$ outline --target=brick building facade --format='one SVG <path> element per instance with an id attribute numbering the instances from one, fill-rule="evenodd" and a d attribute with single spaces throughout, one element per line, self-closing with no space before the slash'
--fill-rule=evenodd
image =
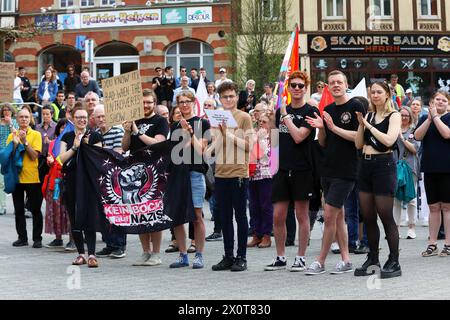
<path id="1" fill-rule="evenodd" d="M 64 78 L 67 65 L 74 64 L 78 72 L 85 66 L 90 67 L 92 76 L 98 80 L 134 70 L 139 68 L 145 87 L 149 87 L 151 80 L 155 74 L 154 67 L 172 65 L 177 76 L 180 64 L 186 67 L 206 67 L 208 80 L 216 78 L 220 67 L 231 65 L 226 50 L 225 34 L 229 31 L 231 18 L 230 1 L 214 0 L 179 1 L 131 0 L 122 1 L 110 0 L 51 0 L 29 1 L 19 0 L 15 13 L 17 25 L 31 20 L 47 29 L 45 33 L 32 39 L 20 39 L 5 46 L 14 57 L 17 66 L 27 67 L 28 75 L 33 84 L 37 84 L 46 65 L 51 63 L 59 72 L 60 78 Z M 83 48 L 90 38 L 94 41 L 93 58 L 90 63 L 85 55 L 90 53 Z"/>

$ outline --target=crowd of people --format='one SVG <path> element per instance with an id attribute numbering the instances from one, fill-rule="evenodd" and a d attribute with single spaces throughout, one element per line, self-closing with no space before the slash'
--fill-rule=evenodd
<path id="1" fill-rule="evenodd" d="M 84 70 L 79 78 L 71 65 L 64 83 L 58 83 L 54 67 L 47 68 L 37 91 L 37 101 L 44 105 L 36 115 L 26 104 L 18 111 L 9 103 L 1 107 L 0 144 L 2 171 L 0 182 L 0 214 L 6 214 L 4 189 L 12 191 L 18 239 L 12 245 L 16 247 L 28 245 L 25 217 L 26 207 L 33 215 L 33 248 L 42 248 L 42 230 L 56 238 L 45 246 L 79 252 L 72 264 L 98 268 L 98 257 L 122 258 L 126 256 L 127 235 L 116 231 L 105 231 L 102 235 L 105 247 L 96 252 L 95 218 L 87 212 L 82 225 L 75 218 L 76 156 L 81 143 L 94 145 L 127 155 L 147 146 L 169 139 L 176 142 L 177 130 L 188 136 L 190 143 L 182 148 L 192 156 L 182 160 L 188 169 L 195 217 L 187 236 L 184 224 L 171 228 L 172 240 L 166 252 L 180 252 L 170 269 L 190 266 L 188 253 L 195 253 L 192 268 L 204 268 L 204 248 L 207 241 L 223 241 L 224 251 L 222 260 L 212 266 L 212 270 L 243 271 L 247 269 L 247 248 L 266 248 L 272 246 L 272 235 L 276 246 L 276 257 L 262 269 L 268 271 L 287 269 L 286 247 L 294 244 L 297 220 L 298 249 L 289 270 L 314 275 L 325 273 L 325 262 L 330 251 L 341 254 L 331 274 L 353 272 L 356 277 L 370 275 L 374 266 L 381 269 L 381 278 L 400 277 L 399 240 L 403 214 L 407 215 L 408 239 L 416 238 L 415 228 L 419 211 L 422 224 L 429 225 L 429 243 L 422 256 L 450 256 L 450 94 L 438 90 L 430 100 L 427 110 L 423 108 L 423 101 L 401 86 L 395 74 L 389 82 L 373 82 L 368 89 L 368 97 L 349 98 L 347 76 L 341 71 L 330 72 L 326 83 L 321 81 L 316 84 L 317 91 L 306 101 L 310 80 L 306 72 L 294 71 L 287 80 L 291 101 L 276 108 L 278 99 L 272 82 L 264 83 L 264 94 L 257 98 L 254 80 L 248 80 L 243 91 L 227 77 L 226 68 L 220 68 L 220 79 L 208 81 L 205 68 L 192 68 L 188 77 L 186 67 L 180 67 L 180 77 L 176 78 L 172 67 L 156 68 L 151 88 L 143 90 L 144 118 L 111 127 L 107 126 L 99 86 Z M 161 264 L 162 231 L 138 235 L 143 250 L 133 266 L 153 266 Z M 208 96 L 203 105 L 203 109 L 221 109 L 230 111 L 237 124 L 235 128 L 227 127 L 226 122 L 212 128 L 208 116 L 196 114 L 196 95 L 203 82 Z M 311 232 L 316 220 L 323 222 L 322 246 L 319 254 L 308 266 L 306 259 Z M 381 268 L 379 252 L 380 231 L 377 218 L 381 219 L 389 249 L 387 260 Z M 23 103 L 31 88 L 22 68 L 18 68 L 22 97 L 14 95 L 15 102 Z M 213 233 L 207 236 L 203 219 L 206 196 L 215 225 Z M 317 108 L 326 85 L 335 101 L 321 110 Z M 368 254 L 365 263 L 356 269 L 352 264 L 350 253 Z M 440 251 L 437 243 L 442 222 L 445 227 L 445 243 Z M 15 182 L 12 165 L 21 160 L 22 168 Z M 237 253 L 234 249 L 235 232 L 233 221 L 237 224 Z M 46 210 L 44 220 L 40 208 L 45 198 Z M 18 149 L 24 155 L 18 160 L 12 157 Z M 278 170 L 273 170 L 274 153 L 278 160 Z M 64 247 L 62 235 L 69 235 L 69 241 Z"/>

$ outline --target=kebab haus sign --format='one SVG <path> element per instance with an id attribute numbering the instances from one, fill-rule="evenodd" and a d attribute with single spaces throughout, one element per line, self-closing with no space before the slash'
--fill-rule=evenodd
<path id="1" fill-rule="evenodd" d="M 318 53 L 323 54 L 374 54 L 387 53 L 410 54 L 449 54 L 450 50 L 450 36 L 444 35 L 383 35 L 379 34 L 375 35 L 308 35 L 309 53 L 312 54 Z"/>

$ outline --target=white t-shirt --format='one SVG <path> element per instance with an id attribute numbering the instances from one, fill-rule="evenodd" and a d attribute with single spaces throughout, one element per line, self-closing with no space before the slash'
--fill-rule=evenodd
<path id="1" fill-rule="evenodd" d="M 218 90 L 219 86 L 224 82 L 232 82 L 232 80 L 227 78 L 226 79 L 222 79 L 224 80 L 220 79 L 216 80 L 215 83 L 216 90 Z"/>
<path id="2" fill-rule="evenodd" d="M 43 96 L 42 100 L 47 100 L 47 102 L 50 98 L 50 95 L 48 91 L 48 88 L 49 82 L 45 81 L 45 87 Z"/>
<path id="3" fill-rule="evenodd" d="M 14 88 L 13 99 L 17 99 L 22 101 L 21 90 L 21 85 L 22 81 L 20 77 L 16 77 L 14 81 Z"/>

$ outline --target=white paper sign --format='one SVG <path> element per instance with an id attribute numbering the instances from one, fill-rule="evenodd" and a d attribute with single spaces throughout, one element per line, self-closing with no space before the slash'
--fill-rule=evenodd
<path id="1" fill-rule="evenodd" d="M 237 128 L 238 126 L 236 121 L 229 110 L 204 110 L 207 115 L 209 120 L 212 127 L 217 127 L 224 122 L 226 123 L 227 127 L 232 128 Z"/>

